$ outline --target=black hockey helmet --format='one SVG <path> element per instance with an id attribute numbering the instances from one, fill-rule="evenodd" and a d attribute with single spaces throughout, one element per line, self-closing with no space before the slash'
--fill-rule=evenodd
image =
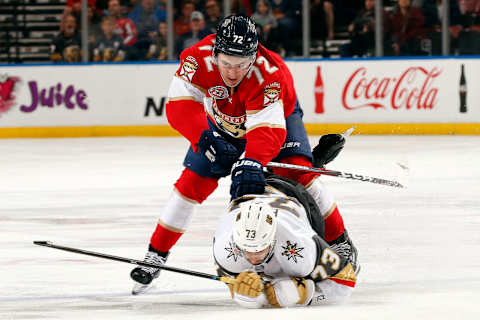
<path id="1" fill-rule="evenodd" d="M 258 43 L 258 37 L 255 23 L 248 17 L 240 15 L 230 15 L 222 20 L 219 24 L 217 28 L 216 40 L 214 50 L 214 54 L 216 55 L 220 52 L 228 55 L 241 56 L 252 56 L 256 54 Z"/>

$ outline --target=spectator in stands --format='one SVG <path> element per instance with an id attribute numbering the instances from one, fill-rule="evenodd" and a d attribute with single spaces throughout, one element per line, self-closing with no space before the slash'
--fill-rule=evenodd
<path id="1" fill-rule="evenodd" d="M 425 54 L 420 47 L 420 40 L 425 37 L 425 33 L 424 24 L 425 20 L 421 11 L 417 8 L 411 7 L 411 0 L 398 0 L 398 5 L 397 12 L 393 15 L 392 20 L 393 35 L 392 36 L 392 47 L 394 55 L 414 55 Z"/>
<path id="2" fill-rule="evenodd" d="M 179 57 L 181 52 L 185 49 L 197 43 L 206 36 L 211 33 L 205 29 L 205 22 L 204 17 L 202 13 L 198 11 L 193 11 L 190 17 L 190 31 L 184 34 L 177 39 L 175 47 L 177 57 Z"/>
<path id="3" fill-rule="evenodd" d="M 96 62 L 102 61 L 105 62 L 116 62 L 123 61 L 125 57 L 125 52 L 123 49 L 123 39 L 118 35 L 114 33 L 115 25 L 115 19 L 111 16 L 107 16 L 102 19 L 101 25 L 102 33 L 98 38 L 95 43 L 93 51 L 93 60 Z"/>
<path id="4" fill-rule="evenodd" d="M 155 38 L 153 43 L 151 45 L 147 54 L 147 60 L 168 60 L 167 49 L 167 26 L 166 22 L 160 22 L 158 26 L 158 32 Z"/>
<path id="5" fill-rule="evenodd" d="M 349 25 L 352 20 L 357 16 L 358 12 L 364 8 L 364 0 L 330 0 L 333 6 L 334 6 L 335 26 L 341 30 Z M 383 0 L 388 3 L 390 1 L 397 2 L 396 0 Z"/>
<path id="6" fill-rule="evenodd" d="M 75 19 L 80 19 L 81 13 L 81 7 L 82 0 L 67 0 L 63 15 L 65 16 L 68 15 L 73 15 L 77 18 Z M 94 8 L 94 12 L 96 9 L 96 0 L 88 0 L 87 3 L 88 6 Z"/>
<path id="7" fill-rule="evenodd" d="M 330 40 L 334 39 L 334 6 L 330 0 L 312 0 L 310 5 L 311 27 L 311 35 L 312 39 L 321 41 Z"/>
<path id="8" fill-rule="evenodd" d="M 81 58 L 81 39 L 80 34 L 77 30 L 77 26 L 76 19 L 73 15 L 66 15 L 63 19 L 63 29 L 52 41 L 50 49 L 50 54 L 52 62 L 79 62 Z"/>
<path id="9" fill-rule="evenodd" d="M 138 56 L 140 59 L 145 58 L 147 52 L 156 34 L 158 23 L 166 20 L 166 13 L 160 6 L 155 4 L 154 0 L 142 0 L 137 6 L 136 5 L 128 17 L 134 22 L 137 32 L 138 37 L 135 46 L 138 51 Z"/>
<path id="10" fill-rule="evenodd" d="M 374 50 L 375 46 L 375 8 L 376 0 L 365 0 L 365 8 L 360 11 L 352 22 L 348 27 L 348 31 L 351 37 L 351 42 L 343 45 L 340 48 L 340 53 L 342 57 L 347 57 L 356 56 L 361 57 Z M 387 12 L 384 9 L 382 18 L 383 26 L 383 31 L 384 41 L 388 42 L 388 35 L 390 31 L 390 18 Z"/>
<path id="11" fill-rule="evenodd" d="M 185 0 L 182 4 L 181 9 L 181 13 L 179 17 L 174 21 L 174 31 L 175 35 L 180 36 L 190 31 L 190 17 L 193 11 L 195 11 L 195 4 L 190 0 Z"/>
<path id="12" fill-rule="evenodd" d="M 134 22 L 129 18 L 124 16 L 122 12 L 123 10 L 120 4 L 119 0 L 109 0 L 108 5 L 108 11 L 111 16 L 114 17 L 116 26 L 114 31 L 118 35 L 123 38 L 123 45 L 127 47 L 131 47 L 136 43 L 137 39 L 137 31 Z"/>
<path id="13" fill-rule="evenodd" d="M 293 0 L 271 0 L 272 13 L 278 24 L 278 32 L 282 35 L 280 41 L 280 54 L 283 56 L 292 56 L 296 54 L 298 36 L 296 35 L 300 30 L 299 15 L 301 7 L 301 2 Z"/>
<path id="14" fill-rule="evenodd" d="M 258 0 L 256 6 L 256 10 L 251 17 L 257 26 L 257 30 L 259 37 L 259 41 L 269 49 L 274 51 L 279 52 L 278 44 L 277 29 L 278 24 L 271 11 L 268 0 Z"/>
<path id="15" fill-rule="evenodd" d="M 435 55 L 440 55 L 442 52 L 441 48 L 442 38 L 441 34 L 442 18 L 442 6 L 443 0 L 423 0 L 421 9 L 425 19 L 425 28 L 426 28 L 432 43 L 431 48 L 431 53 Z M 460 12 L 457 0 L 447 0 L 449 3 L 449 27 L 451 50 L 456 47 L 459 36 L 462 29 Z"/>
<path id="16" fill-rule="evenodd" d="M 130 12 L 133 8 L 137 1 L 135 0 L 119 0 L 119 4 L 122 8 L 122 14 L 124 14 Z M 96 0 L 96 4 L 97 10 L 101 10 L 103 11 L 105 15 L 110 15 L 109 8 L 109 0 Z"/>
<path id="17" fill-rule="evenodd" d="M 217 0 L 207 0 L 205 3 L 205 7 L 206 17 L 205 21 L 206 25 L 206 29 L 211 33 L 215 33 L 219 22 L 221 21 L 223 17 L 220 12 L 220 6 Z"/>
<path id="18" fill-rule="evenodd" d="M 469 30 L 480 31 L 480 0 L 459 0 L 459 7 L 460 11 L 463 16 L 463 26 Z"/>
<path id="19" fill-rule="evenodd" d="M 99 15 L 95 12 L 95 8 L 88 6 L 87 10 L 88 16 L 88 24 L 89 40 L 89 44 L 92 45 L 94 44 L 97 37 L 102 33 L 101 24 L 101 19 Z"/>
<path id="20" fill-rule="evenodd" d="M 252 6 L 252 4 L 250 0 L 231 0 L 231 12 L 235 14 L 241 14 L 247 16 L 251 16 L 254 12 L 253 8 L 255 7 L 255 2 Z"/>
<path id="21" fill-rule="evenodd" d="M 480 54 L 480 0 L 460 0 L 459 3 L 460 11 L 462 14 L 462 24 L 464 29 L 460 33 L 458 41 L 458 53 L 461 55 Z"/>

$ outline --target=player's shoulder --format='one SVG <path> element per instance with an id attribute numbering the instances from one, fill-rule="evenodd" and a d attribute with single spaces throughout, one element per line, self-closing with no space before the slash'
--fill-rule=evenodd
<path id="1" fill-rule="evenodd" d="M 275 91 L 275 93 L 280 92 L 282 88 L 286 88 L 290 86 L 290 80 L 291 76 L 285 64 L 279 55 L 271 51 L 260 45 L 255 62 L 247 76 L 249 84 L 252 88 L 252 92 L 263 91 L 267 94 L 271 90 Z"/>
<path id="2" fill-rule="evenodd" d="M 294 276 L 304 276 L 310 273 L 314 268 L 316 256 L 316 247 L 313 238 L 314 232 L 305 222 L 301 217 L 297 217 L 287 210 L 280 212 L 283 215 L 277 217 L 277 232 L 275 250 L 275 256 L 282 269 L 288 274 Z"/>
<path id="3" fill-rule="evenodd" d="M 255 63 L 255 65 L 264 75 L 269 80 L 282 79 L 285 75 L 285 71 L 288 70 L 286 65 L 282 58 L 276 53 L 260 45 Z"/>

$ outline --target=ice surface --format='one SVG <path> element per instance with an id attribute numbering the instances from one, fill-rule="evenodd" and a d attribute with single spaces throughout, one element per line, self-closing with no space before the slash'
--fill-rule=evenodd
<path id="1" fill-rule="evenodd" d="M 132 265 L 35 246 L 32 240 L 49 240 L 58 244 L 139 259 L 143 258 L 149 238 L 156 224 L 160 208 L 180 173 L 187 142 L 181 138 L 0 139 L 0 319 L 290 319 L 294 316 L 298 319 L 479 319 L 480 292 L 480 136 L 351 136 L 341 154 L 328 168 L 406 182 L 409 188 L 404 190 L 332 177 L 322 178 L 336 197 L 348 229 L 358 248 L 362 269 L 359 283 L 351 299 L 346 304 L 296 309 L 244 310 L 235 305 L 223 283 L 164 271 L 156 282 L 157 288 L 143 296 L 130 296 L 132 284 L 129 275 Z M 217 191 L 198 209 L 191 227 L 175 247 L 168 262 L 172 266 L 215 274 L 211 252 L 211 242 L 216 222 L 228 201 L 228 180 L 223 178 Z"/>

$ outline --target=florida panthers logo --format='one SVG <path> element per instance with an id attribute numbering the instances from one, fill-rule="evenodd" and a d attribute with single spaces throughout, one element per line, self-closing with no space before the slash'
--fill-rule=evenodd
<path id="1" fill-rule="evenodd" d="M 279 100 L 280 96 L 281 88 L 279 83 L 277 82 L 273 82 L 265 87 L 264 90 L 264 101 L 263 106 L 267 106 L 274 103 Z"/>
<path id="2" fill-rule="evenodd" d="M 183 79 L 189 82 L 191 82 L 195 73 L 198 68 L 198 64 L 195 59 L 191 56 L 187 56 L 184 60 L 182 64 L 181 69 L 179 72 L 178 76 L 179 76 Z"/>
<path id="3" fill-rule="evenodd" d="M 235 138 L 240 138 L 246 134 L 246 129 L 245 125 L 246 117 L 245 115 L 239 116 L 230 116 L 221 112 L 218 107 L 214 98 L 212 109 L 213 113 L 212 115 L 217 127 L 231 136 Z"/>

